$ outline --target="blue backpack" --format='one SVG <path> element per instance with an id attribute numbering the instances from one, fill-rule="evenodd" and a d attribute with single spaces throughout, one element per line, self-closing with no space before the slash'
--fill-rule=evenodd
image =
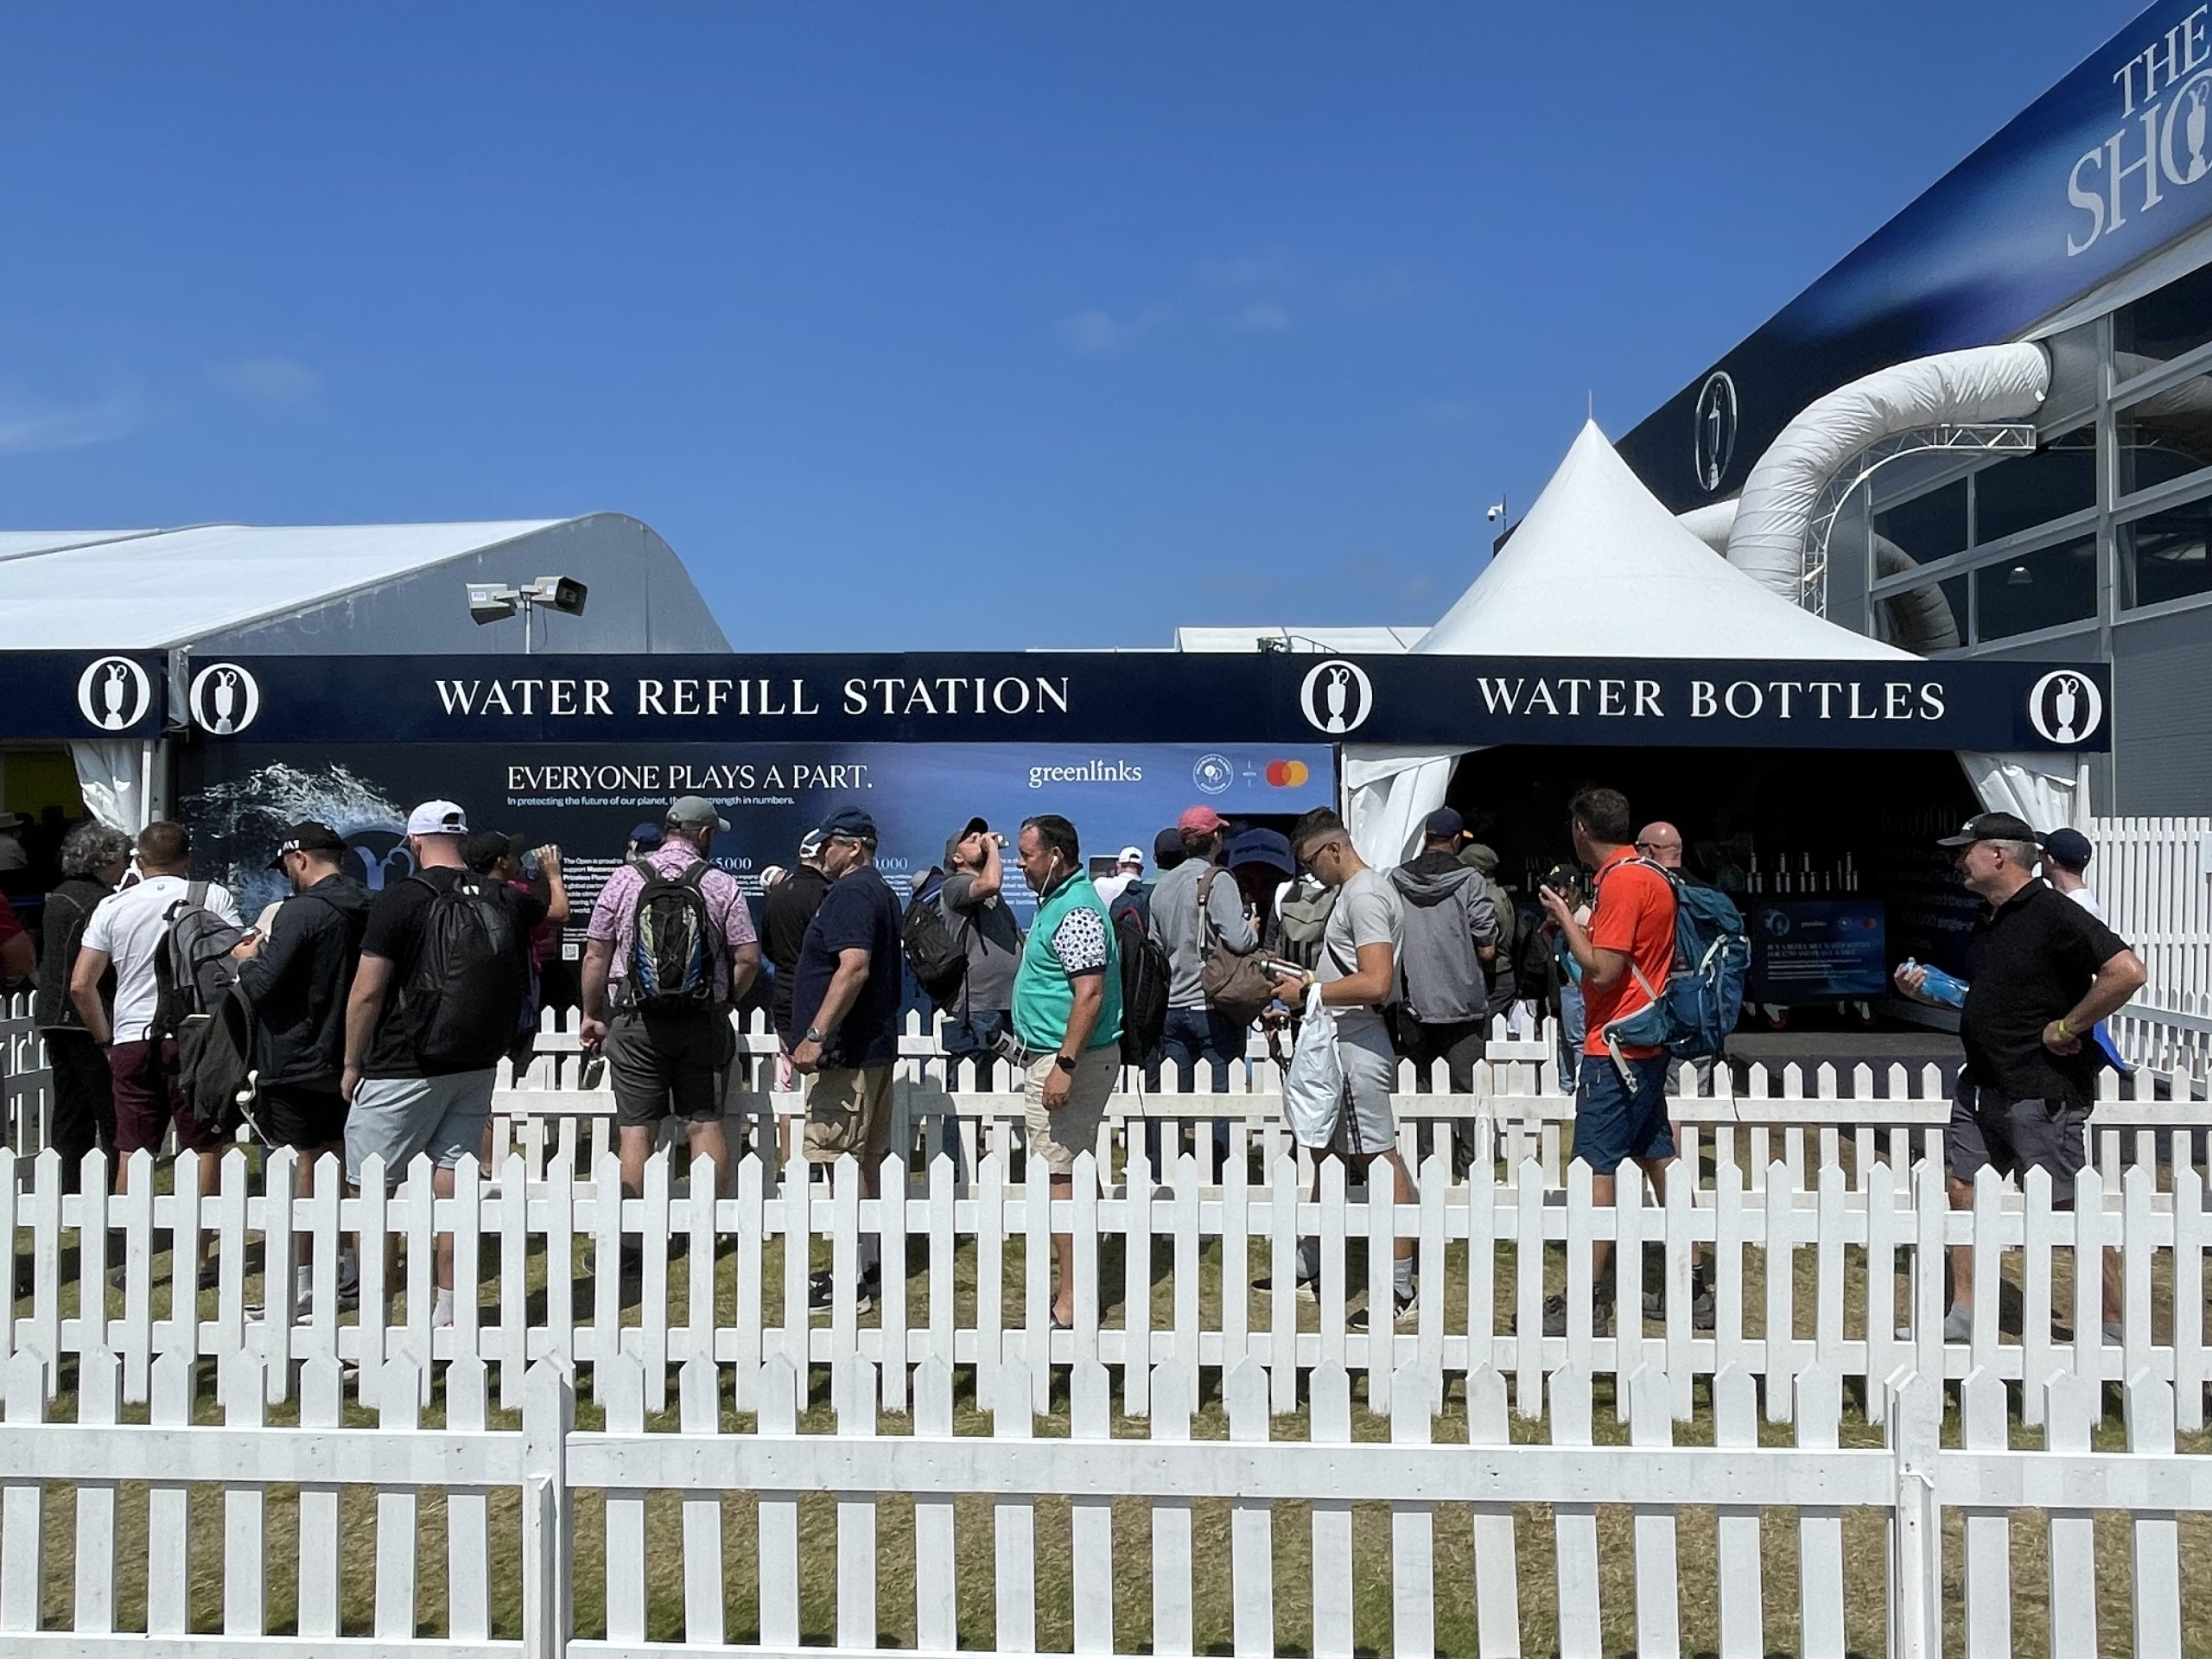
<path id="1" fill-rule="evenodd" d="M 1748 936 L 1737 906 L 1719 889 L 1686 882 L 1678 873 L 1641 858 L 1630 861 L 1657 872 L 1667 880 L 1677 902 L 1674 956 L 1665 988 L 1649 1005 L 1605 1026 L 1603 1036 L 1618 1063 L 1623 1046 L 1662 1046 L 1675 1059 L 1695 1059 L 1718 1055 L 1734 1028 L 1744 1001 L 1750 954 Z M 1631 967 L 1640 984 L 1643 976 Z"/>

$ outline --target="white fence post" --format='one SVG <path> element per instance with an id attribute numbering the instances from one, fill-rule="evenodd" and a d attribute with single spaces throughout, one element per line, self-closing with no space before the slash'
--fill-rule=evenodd
<path id="1" fill-rule="evenodd" d="M 567 1439 L 574 1421 L 575 1392 L 571 1374 L 561 1363 L 543 1359 L 530 1366 L 523 1388 L 522 1586 L 523 1652 L 525 1659 L 564 1659 L 571 1625 L 571 1532 L 573 1519 L 567 1482 Z"/>

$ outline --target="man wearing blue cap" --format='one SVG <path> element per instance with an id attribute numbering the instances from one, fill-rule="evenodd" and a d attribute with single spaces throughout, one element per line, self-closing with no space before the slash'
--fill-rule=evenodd
<path id="1" fill-rule="evenodd" d="M 804 1154 L 810 1163 L 832 1164 L 848 1153 L 858 1159 L 862 1197 L 877 1197 L 880 1166 L 888 1140 L 903 976 L 900 906 L 874 863 L 879 838 L 876 824 L 864 810 L 852 806 L 836 812 L 821 825 L 820 864 L 829 887 L 804 937 L 794 974 L 791 1020 L 799 1039 L 790 1050 L 792 1067 L 810 1078 Z M 858 1308 L 871 1309 L 880 1292 L 879 1243 L 875 1235 L 861 1238 Z M 822 1311 L 833 1306 L 835 1288 L 829 1269 L 813 1274 L 809 1306 Z"/>

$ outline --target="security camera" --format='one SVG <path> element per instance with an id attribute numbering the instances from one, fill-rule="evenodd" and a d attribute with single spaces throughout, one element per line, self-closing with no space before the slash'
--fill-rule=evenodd
<path id="1" fill-rule="evenodd" d="M 522 596 L 514 589 L 488 583 L 467 583 L 468 614 L 476 625 L 482 626 L 511 617 L 516 613 Z"/>
<path id="2" fill-rule="evenodd" d="M 1491 522 L 1496 522 L 1503 517 L 1505 511 L 1504 504 L 1501 503 L 1491 505 L 1486 511 L 1486 519 Z"/>
<path id="3" fill-rule="evenodd" d="M 571 615 L 582 615 L 585 611 L 588 594 L 587 584 L 566 576 L 540 576 L 531 587 L 530 591 L 533 602 Z"/>

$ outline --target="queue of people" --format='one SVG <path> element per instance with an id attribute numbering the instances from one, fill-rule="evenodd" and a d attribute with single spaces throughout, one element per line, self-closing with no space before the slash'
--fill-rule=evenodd
<path id="1" fill-rule="evenodd" d="M 732 1170 L 722 1106 L 737 1048 L 730 1015 L 766 969 L 782 1066 L 808 1093 L 804 1157 L 816 1166 L 853 1154 L 872 1198 L 887 1145 L 899 1029 L 916 979 L 934 988 L 949 1058 L 983 1089 L 1002 1066 L 1027 1098 L 1027 1148 L 1062 1193 L 1128 1063 L 1155 1087 L 1171 1066 L 1182 1089 L 1224 1090 L 1255 1028 L 1300 1043 L 1301 1014 L 1325 1008 L 1343 1094 L 1320 1154 L 1362 1165 L 1414 1202 L 1391 1105 L 1401 1059 L 1440 1064 L 1452 1089 L 1469 1091 L 1494 1016 L 1556 1014 L 1571 1045 L 1560 1073 L 1578 1099 L 1573 1154 L 1590 1166 L 1595 1201 L 1611 1205 L 1624 1163 L 1663 1201 L 1680 1139 L 1668 1105 L 1673 1054 L 1635 1032 L 1679 973 L 1677 923 L 1697 907 L 1679 830 L 1662 821 L 1636 830 L 1619 791 L 1586 788 L 1568 809 L 1574 862 L 1554 867 L 1528 905 L 1497 881 L 1498 860 L 1449 808 L 1429 815 L 1414 855 L 1389 870 L 1368 867 L 1333 810 L 1312 810 L 1283 832 L 1233 826 L 1199 804 L 1143 849 L 1127 846 L 1094 882 L 1073 823 L 1049 813 L 1025 820 L 1013 842 L 979 817 L 963 823 L 903 904 L 877 867 L 880 834 L 867 811 L 847 807 L 810 831 L 765 891 L 760 925 L 713 847 L 732 827 L 709 800 L 684 796 L 639 830 L 594 901 L 584 935 L 581 1036 L 614 1095 L 623 1188 L 635 1195 L 664 1122 L 681 1122 L 692 1153 Z M 431 800 L 408 816 L 409 873 L 372 894 L 353 876 L 344 838 L 321 823 L 291 825 L 271 861 L 289 893 L 249 924 L 221 884 L 197 878 L 186 829 L 157 822 L 132 837 L 87 823 L 61 839 L 37 959 L 10 934 L 0 965 L 36 969 L 35 1009 L 54 1075 L 53 1141 L 73 1184 L 85 1151 L 107 1149 L 126 1188 L 135 1151 L 225 1146 L 238 1125 L 198 1096 L 180 1014 L 211 983 L 251 1014 L 247 1122 L 263 1141 L 297 1151 L 302 1192 L 321 1154 L 339 1153 L 356 1188 L 378 1160 L 388 1187 L 423 1155 L 443 1196 L 463 1155 L 484 1156 L 498 1065 L 528 1049 L 548 947 L 569 912 L 561 851 L 472 830 L 461 804 Z M 2046 1170 L 2061 1207 L 2072 1202 L 2105 1020 L 2144 983 L 2142 963 L 2101 919 L 2084 836 L 1984 813 L 1942 843 L 1982 905 L 1964 983 L 1940 988 L 1917 964 L 1897 970 L 1903 995 L 1958 1008 L 1966 1057 L 1946 1145 L 1953 1204 L 1968 1205 L 1978 1172 Z M 873 1304 L 881 1267 L 865 1241 L 852 1287 L 814 1274 L 812 1305 Z M 1960 1247 L 1945 1333 L 1964 1340 L 1974 1317 L 1970 1251 Z M 1592 1246 L 1592 1329 L 1612 1328 L 1613 1281 L 1602 1240 Z M 1071 1321 L 1072 1243 L 1057 1237 L 1053 1319 Z M 438 1245 L 435 1319 L 452 1315 L 451 1239 Z M 1409 1241 L 1395 1262 L 1396 1313 L 1417 1304 Z M 1692 1262 L 1692 1319 L 1711 1323 L 1712 1288 Z M 1544 1304 L 1544 1330 L 1563 1335 L 1577 1313 L 1558 1294 Z M 1037 907 L 1025 931 L 1007 892 L 1017 869 Z M 2106 1320 L 2120 1319 L 2116 1261 L 2106 1260 Z M 1310 1240 L 1297 1259 L 1302 1288 L 1319 1270 Z"/>

